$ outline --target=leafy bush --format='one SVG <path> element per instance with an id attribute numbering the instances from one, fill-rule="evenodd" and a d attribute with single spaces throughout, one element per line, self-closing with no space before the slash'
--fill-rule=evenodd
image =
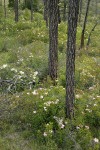
<path id="1" fill-rule="evenodd" d="M 0 70 L 1 86 L 1 90 L 13 93 L 14 91 L 14 93 L 20 91 L 18 92 L 22 91 L 27 88 L 33 88 L 38 82 L 38 76 L 37 78 L 38 73 L 37 71 L 29 70 L 31 69 L 22 71 L 21 70 L 17 70 L 17 69 L 12 67 L 12 68 L 6 64 L 2 65 L 4 66 L 1 66 Z M 28 70 L 28 74 L 27 72 Z"/>

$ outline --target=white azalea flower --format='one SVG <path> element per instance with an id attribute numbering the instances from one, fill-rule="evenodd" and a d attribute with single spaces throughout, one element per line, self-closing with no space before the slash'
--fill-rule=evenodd
<path id="1" fill-rule="evenodd" d="M 96 143 L 100 142 L 99 141 L 99 139 L 95 138 L 92 140 Z"/>
<path id="2" fill-rule="evenodd" d="M 28 95 L 30 95 L 29 91 L 27 94 Z"/>
<path id="3" fill-rule="evenodd" d="M 43 99 L 43 96 L 41 94 L 40 98 Z"/>
<path id="4" fill-rule="evenodd" d="M 80 127 L 78 126 L 76 126 L 76 129 L 80 129 Z"/>
<path id="5" fill-rule="evenodd" d="M 5 64 L 0 68 L 3 69 L 7 67 L 9 65 Z"/>
<path id="6" fill-rule="evenodd" d="M 43 136 L 46 137 L 47 135 L 46 131 L 45 133 L 44 131 Z"/>
<path id="7" fill-rule="evenodd" d="M 34 114 L 36 114 L 36 111 L 33 111 Z"/>
<path id="8" fill-rule="evenodd" d="M 22 76 L 24 73 L 23 71 L 19 71 L 19 72 Z"/>
<path id="9" fill-rule="evenodd" d="M 61 124 L 61 129 L 62 129 L 66 126 L 64 124 Z"/>
<path id="10" fill-rule="evenodd" d="M 80 98 L 80 95 L 77 94 L 75 97 L 78 98 Z"/>
<path id="11" fill-rule="evenodd" d="M 85 126 L 86 129 L 89 129 L 89 126 Z"/>
<path id="12" fill-rule="evenodd" d="M 94 106 L 97 106 L 97 104 L 94 104 Z"/>
<path id="13" fill-rule="evenodd" d="M 99 94 L 97 97 L 98 98 L 100 98 Z"/>
<path id="14" fill-rule="evenodd" d="M 38 71 L 35 71 L 34 74 L 34 76 L 37 76 L 38 75 Z"/>
<path id="15" fill-rule="evenodd" d="M 13 68 L 11 68 L 11 71 L 13 71 L 17 72 L 17 69 Z"/>
<path id="16" fill-rule="evenodd" d="M 38 93 L 35 89 L 32 93 L 34 95 L 38 95 Z"/>
<path id="17" fill-rule="evenodd" d="M 47 111 L 47 109 L 48 108 L 44 107 L 44 110 Z"/>

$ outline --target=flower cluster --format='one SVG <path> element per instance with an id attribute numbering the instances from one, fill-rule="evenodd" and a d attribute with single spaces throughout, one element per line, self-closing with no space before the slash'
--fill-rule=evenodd
<path id="1" fill-rule="evenodd" d="M 56 116 L 52 117 L 56 120 L 60 128 L 63 129 L 65 127 L 63 118 L 59 118 Z"/>

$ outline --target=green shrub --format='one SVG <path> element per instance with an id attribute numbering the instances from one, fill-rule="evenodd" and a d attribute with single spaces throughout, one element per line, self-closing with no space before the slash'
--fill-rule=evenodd
<path id="1" fill-rule="evenodd" d="M 2 85 L 0 90 L 5 92 L 5 91 L 9 93 L 10 91 L 10 93 L 14 93 L 24 91 L 22 90 L 29 88 L 27 89 L 31 88 L 30 89 L 37 85 L 38 83 L 38 72 L 33 70 L 30 70 L 30 69 L 22 71 L 23 70 L 17 70 L 17 68 L 10 67 L 9 65 L 5 64 L 1 66 L 0 71 L 0 76 L 2 84 L 0 85 Z"/>

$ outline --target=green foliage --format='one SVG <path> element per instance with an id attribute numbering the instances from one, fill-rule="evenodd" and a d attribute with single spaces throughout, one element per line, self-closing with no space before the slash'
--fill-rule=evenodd
<path id="1" fill-rule="evenodd" d="M 97 99 L 93 100 L 91 99 L 87 100 L 87 104 L 84 98 L 90 98 L 87 96 L 83 94 L 83 96 L 81 95 L 77 95 L 76 104 L 76 115 L 75 120 L 70 121 L 70 120 L 65 119 L 64 110 L 65 101 L 64 103 L 65 96 L 65 89 L 61 86 L 50 86 L 49 88 L 45 88 L 41 86 L 32 90 L 26 90 L 22 93 L 17 94 L 12 96 L 9 102 L 9 106 L 10 114 L 5 120 L 16 127 L 17 132 L 20 131 L 25 139 L 31 138 L 32 137 L 41 142 L 45 144 L 46 148 L 49 143 L 54 149 L 54 147 L 60 149 L 66 149 L 66 147 L 69 149 L 86 149 L 84 150 L 88 149 L 92 150 L 93 146 L 95 150 L 98 150 L 99 146 L 98 140 L 100 135 L 99 128 L 99 119 L 100 115 L 95 114 L 99 114 L 99 110 L 100 104 L 98 101 L 98 97 L 97 95 Z M 97 127 L 98 128 L 98 132 L 96 132 Z M 96 105 L 94 105 L 94 100 L 95 102 Z"/>
<path id="2" fill-rule="evenodd" d="M 13 19 L 14 18 L 14 14 L 12 10 L 7 9 L 7 17 L 5 20 L 3 13 L 3 9 L 0 8 L 0 68 L 0 137 L 0 150 L 6 150 L 10 149 L 21 150 L 25 149 L 40 150 L 82 150 L 80 149 L 87 150 L 96 150 L 100 149 L 100 115 L 99 111 L 100 105 L 100 95 L 99 79 L 100 81 L 99 68 L 100 64 L 99 57 L 99 49 L 100 45 L 99 38 L 99 34 L 100 26 L 98 25 L 91 37 L 91 41 L 89 49 L 78 50 L 80 42 L 81 29 L 80 25 L 78 26 L 77 39 L 76 62 L 76 70 L 75 81 L 76 85 L 75 106 L 75 118 L 71 121 L 65 118 L 65 114 L 64 110 L 65 106 L 66 66 L 66 48 L 67 28 L 66 23 L 62 22 L 59 25 L 59 30 L 58 37 L 59 35 L 58 48 L 59 52 L 58 55 L 59 59 L 58 70 L 58 77 L 56 86 L 52 86 L 52 82 L 48 76 L 48 52 L 49 48 L 48 29 L 43 19 L 43 15 L 39 13 L 34 13 L 34 20 L 32 23 L 30 20 L 30 10 L 26 9 L 23 10 L 19 9 L 19 22 L 16 24 Z M 92 29 L 91 17 L 89 17 L 89 23 L 88 21 L 85 37 L 85 43 L 86 43 L 91 27 Z M 39 1 L 39 8 L 41 1 Z M 84 17 L 82 14 L 82 19 Z M 95 19 L 92 21 L 95 22 Z"/>

